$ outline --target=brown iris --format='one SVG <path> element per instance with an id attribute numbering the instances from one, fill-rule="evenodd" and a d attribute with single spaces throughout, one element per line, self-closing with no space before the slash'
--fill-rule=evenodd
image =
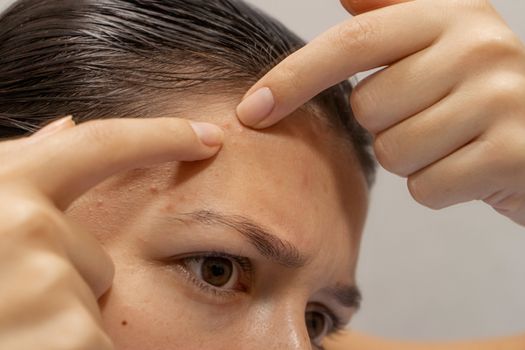
<path id="1" fill-rule="evenodd" d="M 306 312 L 305 317 L 305 321 L 307 329 L 310 339 L 315 340 L 324 335 L 326 324 L 325 316 L 321 313 L 311 311 L 313 312 Z"/>
<path id="2" fill-rule="evenodd" d="M 227 284 L 230 280 L 232 276 L 233 272 L 233 264 L 229 259 L 217 257 L 210 257 L 203 259 L 202 263 L 201 268 L 202 279 L 207 283 L 216 287 L 221 287 Z"/>

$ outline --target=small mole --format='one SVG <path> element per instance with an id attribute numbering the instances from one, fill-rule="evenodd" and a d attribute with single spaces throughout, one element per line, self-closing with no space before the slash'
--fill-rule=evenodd
<path id="1" fill-rule="evenodd" d="M 126 320 L 123 320 L 121 324 L 124 326 L 126 326 L 128 324 Z"/>

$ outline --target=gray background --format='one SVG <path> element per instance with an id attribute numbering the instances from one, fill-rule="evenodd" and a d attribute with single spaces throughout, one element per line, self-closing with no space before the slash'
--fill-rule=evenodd
<path id="1" fill-rule="evenodd" d="M 365 296 L 363 308 L 352 325 L 357 329 L 384 336 L 414 339 L 450 339 L 504 335 L 525 330 L 525 230 L 494 213 L 490 208 L 478 203 L 463 205 L 437 212 L 420 207 L 409 197 L 404 180 L 381 171 L 373 195 L 370 216 L 364 239 L 359 270 L 359 281 Z M 332 25 L 349 18 L 336 0 L 248 0 L 278 18 L 306 39 L 310 39 Z M 525 1 L 498 0 L 492 2 L 520 37 L 525 40 Z M 0 0 L 0 10 L 12 1 Z"/>
<path id="2" fill-rule="evenodd" d="M 480 203 L 468 204 L 437 212 L 421 207 L 410 198 L 403 180 L 381 171 L 374 191 L 369 221 L 366 230 L 359 269 L 359 281 L 365 297 L 363 308 L 352 325 L 353 328 L 384 336 L 415 339 L 451 339 L 505 335 L 525 330 L 525 228 L 518 227 Z M 310 39 L 331 26 L 348 18 L 337 0 L 249 0 L 259 7 L 268 11 L 306 39 Z M 525 1 L 498 0 L 492 2 L 519 36 L 525 40 Z"/>

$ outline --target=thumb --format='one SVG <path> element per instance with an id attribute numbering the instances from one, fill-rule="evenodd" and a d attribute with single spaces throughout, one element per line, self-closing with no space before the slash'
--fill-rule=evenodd
<path id="1" fill-rule="evenodd" d="M 367 12 L 381 8 L 397 4 L 410 1 L 411 0 L 341 0 L 342 5 L 344 6 L 347 11 L 354 15 L 358 15 Z"/>

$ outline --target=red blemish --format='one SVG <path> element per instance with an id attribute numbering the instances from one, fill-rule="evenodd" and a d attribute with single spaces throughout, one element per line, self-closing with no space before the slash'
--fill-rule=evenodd
<path id="1" fill-rule="evenodd" d="M 95 205 L 99 208 L 102 207 L 104 203 L 103 204 L 103 200 L 99 199 L 98 201 L 97 199 L 97 204 Z"/>
<path id="2" fill-rule="evenodd" d="M 169 204 L 165 206 L 165 210 L 168 211 L 173 211 L 173 205 L 171 204 Z"/>
<path id="3" fill-rule="evenodd" d="M 154 185 L 153 184 L 150 188 L 150 192 L 155 195 L 156 194 L 160 193 L 159 192 L 158 187 Z"/>

